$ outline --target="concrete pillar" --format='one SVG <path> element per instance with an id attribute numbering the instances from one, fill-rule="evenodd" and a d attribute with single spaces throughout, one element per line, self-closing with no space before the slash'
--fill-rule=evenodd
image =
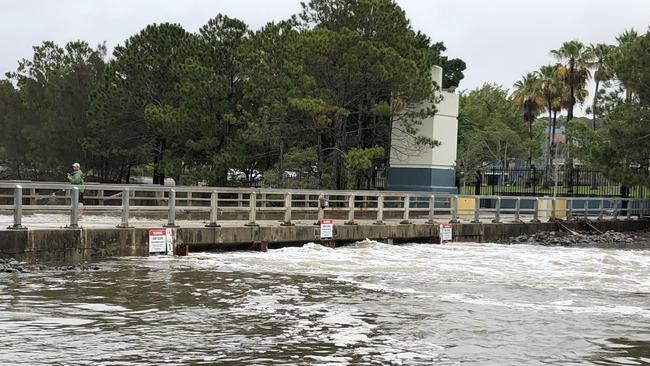
<path id="1" fill-rule="evenodd" d="M 284 216 L 284 220 L 281 224 L 281 226 L 291 226 L 295 225 L 291 222 L 292 208 L 292 195 L 290 192 L 286 192 L 284 198 L 285 198 L 284 209 L 285 209 Z"/>
<path id="2" fill-rule="evenodd" d="M 344 223 L 346 224 L 344 225 L 356 225 L 355 218 L 355 195 L 351 193 L 348 197 L 348 221 Z"/>
<path id="3" fill-rule="evenodd" d="M 13 225 L 8 227 L 8 229 L 17 230 L 23 230 L 27 228 L 22 225 L 23 205 L 22 206 L 23 196 L 23 189 L 21 185 L 16 185 L 14 188 L 14 208 Z"/>
<path id="4" fill-rule="evenodd" d="M 410 219 L 410 197 L 411 196 L 408 195 L 404 196 L 403 205 L 403 220 L 399 223 L 402 224 L 411 224 L 412 222 Z"/>
<path id="5" fill-rule="evenodd" d="M 375 224 L 379 225 L 383 225 L 384 223 L 384 196 L 380 194 L 377 199 L 377 214 Z"/>
<path id="6" fill-rule="evenodd" d="M 118 228 L 126 228 L 133 227 L 129 225 L 129 213 L 130 199 L 130 195 L 129 188 L 127 187 L 123 189 L 122 194 L 122 207 L 121 220 L 120 224 L 117 225 Z"/>
<path id="7" fill-rule="evenodd" d="M 218 213 L 218 192 L 214 189 L 211 193 L 210 210 L 210 216 L 209 223 L 205 226 L 208 227 L 217 227 L 221 226 L 217 223 Z"/>

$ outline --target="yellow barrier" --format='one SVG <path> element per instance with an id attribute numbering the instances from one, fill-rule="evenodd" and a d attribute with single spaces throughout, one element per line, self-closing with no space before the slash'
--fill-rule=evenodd
<path id="1" fill-rule="evenodd" d="M 537 198 L 538 208 L 538 218 L 550 218 L 552 215 L 552 198 Z M 567 200 L 556 198 L 556 218 L 563 219 L 567 218 Z"/>
<path id="2" fill-rule="evenodd" d="M 473 217 L 474 215 L 474 211 L 475 207 L 476 199 L 472 197 L 459 197 L 458 200 L 458 216 L 461 217 Z"/>

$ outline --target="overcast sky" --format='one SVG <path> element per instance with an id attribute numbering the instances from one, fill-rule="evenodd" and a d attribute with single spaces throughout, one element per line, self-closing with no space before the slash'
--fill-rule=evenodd
<path id="1" fill-rule="evenodd" d="M 495 82 L 509 88 L 523 74 L 553 61 L 548 50 L 558 48 L 564 40 L 578 39 L 586 43 L 608 42 L 613 44 L 616 35 L 632 27 L 645 34 L 650 24 L 650 0 L 554 0 L 534 1 L 512 0 L 397 0 L 398 4 L 404 9 L 414 28 L 427 34 L 435 41 L 443 41 L 448 48 L 447 55 L 464 59 L 468 67 L 459 89 L 473 89 L 487 82 Z M 188 31 L 195 31 L 218 13 L 241 19 L 254 29 L 258 29 L 268 21 L 284 19 L 300 11 L 300 0 L 111 0 L 3 0 L 0 4 L 0 73 L 14 70 L 18 59 L 31 57 L 33 46 L 49 39 L 61 44 L 71 40 L 85 40 L 94 45 L 106 41 L 110 49 L 152 22 L 178 22 Z"/>

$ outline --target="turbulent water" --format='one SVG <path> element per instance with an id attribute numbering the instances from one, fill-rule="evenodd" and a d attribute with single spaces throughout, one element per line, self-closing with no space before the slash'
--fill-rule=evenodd
<path id="1" fill-rule="evenodd" d="M 290 365 L 405 365 L 458 364 L 499 365 L 550 364 L 575 365 L 635 365 L 650 364 L 650 252 L 645 245 L 624 249 L 602 248 L 568 248 L 525 245 L 463 244 L 430 245 L 420 244 L 396 246 L 364 241 L 351 246 L 331 249 L 312 244 L 299 248 L 287 248 L 266 252 L 194 253 L 184 258 L 159 257 L 116 260 L 101 264 L 100 271 L 0 274 L 0 364 L 143 365 L 157 364 Z"/>

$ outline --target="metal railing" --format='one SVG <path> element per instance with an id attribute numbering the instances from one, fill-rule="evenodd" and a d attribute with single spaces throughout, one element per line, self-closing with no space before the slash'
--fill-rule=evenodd
<path id="1" fill-rule="evenodd" d="M 132 219 L 142 217 L 165 220 L 165 226 L 178 226 L 184 223 L 199 221 L 209 227 L 219 226 L 221 222 L 243 221 L 245 225 L 255 226 L 264 220 L 279 221 L 281 225 L 293 225 L 297 220 L 316 221 L 326 217 L 343 220 L 346 225 L 353 225 L 361 221 L 377 224 L 392 222 L 407 225 L 419 220 L 427 222 L 513 222 L 565 219 L 630 219 L 650 216 L 650 199 L 569 197 L 525 197 L 479 195 L 475 196 L 425 192 L 294 190 L 209 187 L 91 184 L 80 186 L 58 183 L 18 183 L 0 182 L 0 211 L 13 214 L 13 224 L 7 228 L 15 230 L 27 229 L 22 217 L 27 213 L 56 213 L 69 215 L 68 229 L 80 227 L 79 217 L 81 212 L 119 217 L 118 228 L 130 228 Z M 83 193 L 83 207 L 80 201 Z"/>

